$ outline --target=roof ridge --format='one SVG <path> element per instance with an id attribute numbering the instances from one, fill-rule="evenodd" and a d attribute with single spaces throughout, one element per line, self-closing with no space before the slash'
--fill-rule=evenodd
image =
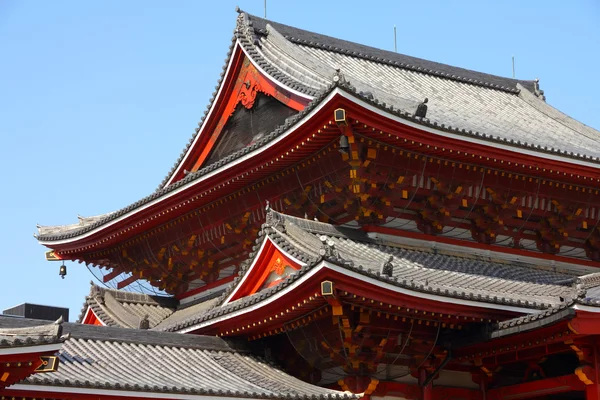
<path id="1" fill-rule="evenodd" d="M 130 292 L 130 291 L 98 286 L 92 280 L 91 283 L 90 294 L 87 296 L 94 296 L 99 294 L 104 295 L 109 293 L 117 300 L 127 303 L 136 303 L 173 308 L 175 307 L 169 307 L 160 303 L 160 301 L 176 303 L 178 301 L 174 297 L 165 295 L 155 295 L 144 293 Z M 176 307 L 176 304 L 172 305 Z"/>
<path id="2" fill-rule="evenodd" d="M 357 43 L 327 35 L 321 34 L 262 18 L 248 13 L 244 13 L 253 24 L 253 32 L 269 35 L 265 25 L 270 24 L 289 41 L 299 44 L 373 61 L 444 78 L 518 94 L 521 90 L 515 86 L 519 83 L 528 90 L 534 92 L 534 80 L 519 80 L 481 72 L 438 62 L 427 60 Z"/>

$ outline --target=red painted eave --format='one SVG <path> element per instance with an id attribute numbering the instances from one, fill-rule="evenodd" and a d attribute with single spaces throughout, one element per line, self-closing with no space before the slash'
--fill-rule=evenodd
<path id="1" fill-rule="evenodd" d="M 307 157 L 317 149 L 309 145 L 300 147 L 293 158 L 281 156 L 302 142 L 312 137 L 317 142 L 320 138 L 322 143 L 333 140 L 335 135 L 331 133 L 319 133 L 318 129 L 325 124 L 332 124 L 332 111 L 339 107 L 346 108 L 348 120 L 371 127 L 370 136 L 385 143 L 411 149 L 426 155 L 433 154 L 492 168 L 500 168 L 525 175 L 548 177 L 580 184 L 592 184 L 599 179 L 597 169 L 572 163 L 531 156 L 515 151 L 469 142 L 452 137 L 440 136 L 398 120 L 399 118 L 383 111 L 375 112 L 346 92 L 338 92 L 311 117 L 304 120 L 298 130 L 267 149 L 260 150 L 247 160 L 234 166 L 224 166 L 219 173 L 209 177 L 199 178 L 187 184 L 185 188 L 167 198 L 167 193 L 155 204 L 141 211 L 134 211 L 116 224 L 101 229 L 90 236 L 80 239 L 76 237 L 64 244 L 56 245 L 51 242 L 42 243 L 48 247 L 60 252 L 71 251 L 65 258 L 74 259 L 79 254 L 108 248 L 181 216 L 190 211 L 227 195 L 258 180 L 289 167 L 297 162 L 299 157 Z M 236 180 L 246 172 L 252 173 L 241 180 Z M 203 196 L 200 200 L 192 200 L 197 196 Z M 277 159 L 276 163 L 268 163 Z"/>
<path id="2" fill-rule="evenodd" d="M 430 313 L 460 316 L 464 323 L 474 318 L 478 320 L 498 319 L 502 320 L 516 316 L 517 312 L 504 310 L 496 304 L 494 309 L 484 302 L 479 306 L 473 306 L 456 303 L 453 298 L 430 299 L 429 296 L 415 293 L 415 295 L 398 293 L 325 267 L 289 291 L 275 301 L 265 304 L 269 299 L 247 306 L 245 313 L 233 312 L 228 315 L 218 316 L 219 320 L 212 324 L 204 326 L 189 332 L 197 334 L 219 334 L 229 336 L 243 335 L 248 336 L 261 332 L 267 332 L 280 328 L 286 323 L 308 314 L 325 304 L 321 291 L 321 281 L 333 281 L 337 293 L 347 292 L 373 301 L 375 305 L 382 303 L 383 311 L 390 306 L 424 311 Z"/>

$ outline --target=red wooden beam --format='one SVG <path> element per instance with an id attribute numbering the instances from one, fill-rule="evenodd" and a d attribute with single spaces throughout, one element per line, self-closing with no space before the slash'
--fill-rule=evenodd
<path id="1" fill-rule="evenodd" d="M 112 269 L 112 271 L 103 276 L 102 280 L 103 280 L 104 283 L 106 283 L 110 281 L 122 273 L 123 271 L 116 267 Z"/>
<path id="2" fill-rule="evenodd" d="M 127 278 L 122 281 L 118 282 L 117 287 L 119 289 L 121 289 L 136 281 L 140 277 L 133 275 Z"/>
<path id="3" fill-rule="evenodd" d="M 579 334 L 586 335 L 596 335 L 600 334 L 600 314 L 578 310 L 575 318 L 569 322 L 569 328 L 573 331 Z"/>
<path id="4" fill-rule="evenodd" d="M 575 391 L 585 391 L 586 385 L 574 374 L 552 378 L 549 378 L 520 384 L 492 389 L 488 390 L 486 394 L 486 400 L 504 400 L 531 399 L 549 395 Z"/>
<path id="5" fill-rule="evenodd" d="M 413 384 L 394 382 L 380 382 L 376 389 L 370 396 L 378 396 L 403 397 L 410 400 L 420 400 L 423 395 L 423 390 L 419 385 Z M 483 399 L 479 390 L 455 387 L 435 386 L 433 388 L 433 399 L 445 399 L 478 400 Z"/>

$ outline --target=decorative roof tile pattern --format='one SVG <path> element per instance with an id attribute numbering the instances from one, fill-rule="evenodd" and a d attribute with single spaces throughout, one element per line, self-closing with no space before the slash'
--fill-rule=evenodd
<path id="1" fill-rule="evenodd" d="M 600 163 L 600 132 L 575 120 L 546 104 L 535 93 L 540 93 L 534 82 L 510 79 L 450 66 L 373 48 L 280 24 L 240 12 L 226 64 L 237 40 L 264 71 L 288 87 L 314 97 L 312 101 L 303 111 L 270 134 L 250 146 L 201 169 L 170 185 L 165 185 L 181 162 L 199 132 L 198 128 L 172 169 L 156 192 L 118 211 L 70 225 L 39 228 L 38 240 L 49 241 L 68 239 L 90 231 L 215 170 L 263 146 L 279 136 L 316 107 L 337 86 L 358 98 L 396 116 L 433 128 L 465 137 L 471 137 L 487 141 L 591 162 Z M 414 117 L 415 108 L 426 96 L 429 100 L 427 118 Z M 350 84 L 342 82 L 327 86 L 339 69 Z M 213 103 L 224 76 L 224 71 L 205 113 L 205 117 Z"/>
<path id="2" fill-rule="evenodd" d="M 333 256 L 325 256 L 327 261 L 354 272 L 413 291 L 486 303 L 502 304 L 532 309 L 545 309 L 560 305 L 567 298 L 576 298 L 578 289 L 571 286 L 572 276 L 537 268 L 533 265 L 522 264 L 517 266 L 498 260 L 491 260 L 464 254 L 444 254 L 433 249 L 418 249 L 390 246 L 371 238 L 364 232 L 323 223 L 284 215 L 271 210 L 268 214 L 267 221 L 259 235 L 255 249 L 268 237 L 289 254 L 307 264 L 297 273 L 289 277 L 281 284 L 241 299 L 222 305 L 257 255 L 256 249 L 240 267 L 240 274 L 214 307 L 202 313 L 196 313 L 179 319 L 175 314 L 168 324 L 161 325 L 159 329 L 173 331 L 181 330 L 258 303 L 290 285 L 324 259 L 321 252 L 324 242 L 333 244 Z M 386 262 L 391 262 L 391 277 L 381 272 Z"/>
<path id="3" fill-rule="evenodd" d="M 318 399 L 355 398 L 356 396 L 311 385 L 286 374 L 275 367 L 248 354 L 220 338 L 126 329 L 70 324 L 63 324 L 70 337 L 59 352 L 60 364 L 58 371 L 28 378 L 23 384 L 48 386 L 48 391 L 60 391 L 64 387 L 69 387 L 140 392 L 147 392 L 194 395 L 227 396 L 245 398 L 298 399 Z M 21 322 L 30 326 L 34 324 L 30 320 Z"/>
<path id="4" fill-rule="evenodd" d="M 503 321 L 497 324 L 496 328 L 491 334 L 491 338 L 496 338 L 510 335 L 539 328 L 543 326 L 551 325 L 562 320 L 571 318 L 575 316 L 575 310 L 571 307 L 575 304 L 575 300 L 569 300 L 549 309 L 539 313 L 535 313 Z"/>
<path id="5" fill-rule="evenodd" d="M 98 318 L 104 323 L 109 326 L 132 328 L 139 328 L 140 321 L 147 316 L 150 328 L 154 327 L 166 318 L 173 313 L 178 303 L 176 299 L 165 296 L 151 296 L 146 294 L 134 293 L 121 290 L 117 290 L 102 288 L 91 282 L 90 294 L 86 298 L 82 311 L 77 322 L 82 322 L 88 308 L 91 308 Z"/>
<path id="6" fill-rule="evenodd" d="M 416 104 L 428 98 L 427 121 L 434 126 L 457 127 L 458 131 L 479 132 L 482 139 L 504 142 L 510 145 L 558 153 L 584 159 L 592 159 L 597 162 L 600 155 L 600 132 L 569 117 L 545 103 L 536 82 L 510 79 L 450 66 L 369 47 L 292 27 L 249 15 L 248 22 L 255 38 L 257 50 L 271 65 L 290 76 L 303 76 L 302 71 L 321 72 L 321 78 L 329 78 L 331 70 L 339 70 L 359 92 L 397 110 L 415 111 L 408 104 Z M 289 43 L 294 45 L 295 52 L 280 45 L 280 35 L 286 38 Z"/>
<path id="7" fill-rule="evenodd" d="M 33 327 L 16 327 L 4 321 L 11 320 L 18 322 L 22 318 L 10 317 L 0 317 L 0 348 L 37 346 L 42 345 L 59 343 L 63 341 L 62 332 L 62 319 L 50 324 L 41 325 Z"/>
<path id="8" fill-rule="evenodd" d="M 165 328 L 173 325 L 180 321 L 186 320 L 202 314 L 211 309 L 218 304 L 219 296 L 211 299 L 192 304 L 188 306 L 178 308 L 175 312 L 164 320 L 159 324 L 152 329 L 159 330 L 169 330 Z"/>

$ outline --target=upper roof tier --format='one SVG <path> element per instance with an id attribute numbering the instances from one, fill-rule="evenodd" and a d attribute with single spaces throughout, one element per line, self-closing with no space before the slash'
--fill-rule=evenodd
<path id="1" fill-rule="evenodd" d="M 536 81 L 524 81 L 501 77 L 416 58 L 318 34 L 270 21 L 254 16 L 242 14 L 237 30 L 245 28 L 249 34 L 253 33 L 256 39 L 253 43 L 255 50 L 282 73 L 317 92 L 324 89 L 337 69 L 359 92 L 395 108 L 415 112 L 409 108 L 428 98 L 427 118 L 430 123 L 455 127 L 522 144 L 530 144 L 598 158 L 600 154 L 600 132 L 571 118 L 545 103 L 545 98 Z"/>
<path id="2" fill-rule="evenodd" d="M 291 166 L 319 149 L 313 140 L 310 149 L 293 154 L 296 158 L 280 156 L 314 132 L 316 124 L 331 119 L 331 112 L 342 103 L 354 107 L 355 113 L 364 112 L 372 119 L 391 121 L 387 126 L 392 133 L 410 127 L 410 133 L 428 135 L 426 139 L 436 143 L 442 139 L 458 150 L 448 157 L 456 157 L 464 149 L 476 147 L 479 155 L 501 149 L 504 167 L 512 164 L 507 159 L 517 155 L 534 159 L 528 166 L 530 171 L 544 170 L 544 178 L 554 171 L 545 162 L 559 164 L 573 176 L 577 164 L 584 170 L 581 183 L 597 184 L 597 171 L 600 164 L 600 132 L 572 119 L 546 104 L 537 83 L 500 77 L 419 59 L 340 40 L 269 21 L 240 12 L 229 56 L 219 86 L 202 122 L 172 170 L 156 192 L 120 210 L 97 217 L 82 218 L 79 224 L 54 227 L 39 227 L 38 241 L 60 253 L 60 258 L 89 260 L 82 256 L 93 250 L 114 249 L 115 245 L 172 220 L 217 198 L 222 198 L 271 174 Z M 244 78 L 228 67 L 235 61 L 242 65 L 241 58 L 268 81 L 290 95 L 302 97 L 307 104 L 303 110 L 286 118 L 284 124 L 219 160 L 209 157 L 200 164 L 193 154 L 213 140 L 211 128 L 224 119 L 216 105 L 238 98 L 230 83 Z M 428 97 L 426 117 L 416 116 L 416 108 Z M 323 132 L 319 143 L 331 143 L 337 133 Z M 514 165 L 525 168 L 525 164 L 512 160 Z M 97 265 L 115 266 L 108 261 Z"/>
<path id="3" fill-rule="evenodd" d="M 234 37 L 263 71 L 290 89 L 315 98 L 327 88 L 338 70 L 361 95 L 392 109 L 407 111 L 410 115 L 414 114 L 417 104 L 428 98 L 427 124 L 437 127 L 453 127 L 472 135 L 521 147 L 528 147 L 575 157 L 599 159 L 600 155 L 600 132 L 577 121 L 545 103 L 545 97 L 536 80 L 520 80 L 502 77 L 417 58 L 371 47 L 292 27 L 240 12 Z M 160 187 L 171 183 L 205 122 L 203 118 L 190 142 Z M 212 104 L 208 105 L 205 115 L 209 114 Z M 211 104 L 217 97 L 216 91 Z"/>

